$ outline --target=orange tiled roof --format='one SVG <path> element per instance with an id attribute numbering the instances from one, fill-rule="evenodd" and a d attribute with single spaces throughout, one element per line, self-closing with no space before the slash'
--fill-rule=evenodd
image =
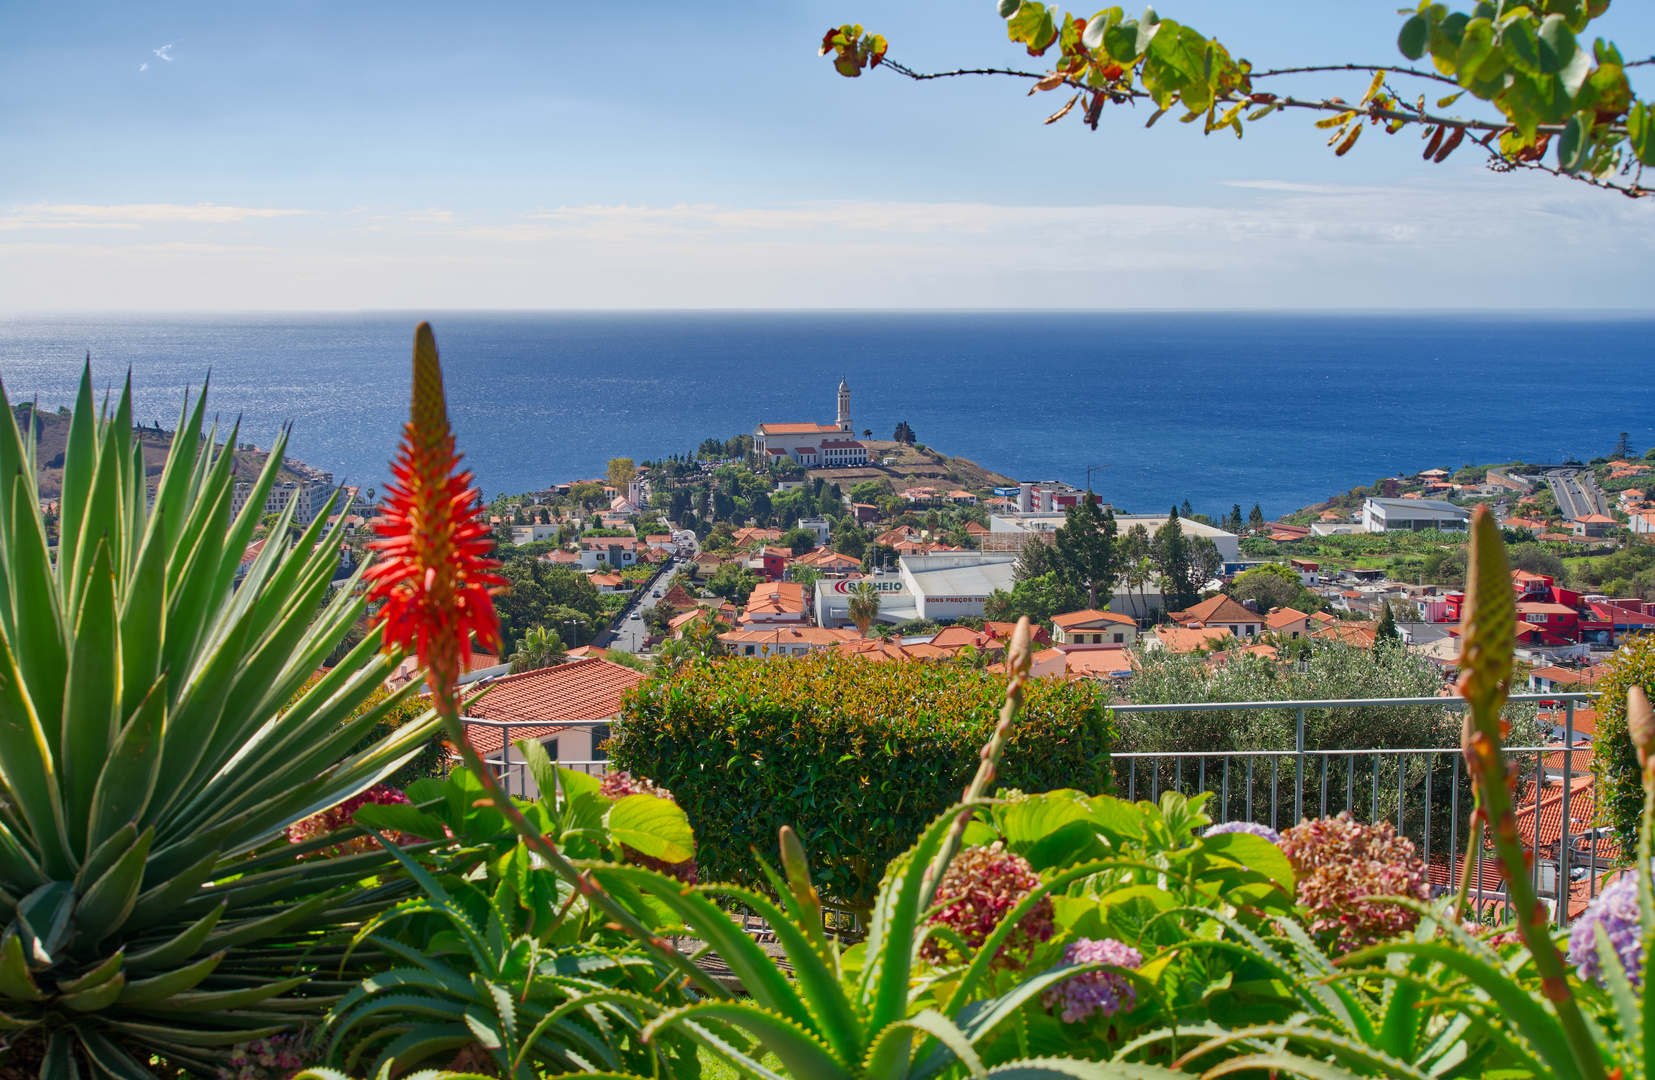
<path id="1" fill-rule="evenodd" d="M 802 584 L 789 582 L 766 582 L 756 586 L 750 595 L 746 608 L 746 615 L 750 617 L 756 614 L 797 614 L 806 611 L 806 603 Z"/>
<path id="2" fill-rule="evenodd" d="M 719 635 L 719 640 L 731 645 L 779 645 L 784 646 L 807 645 L 819 647 L 827 647 L 840 642 L 858 640 L 858 633 L 853 629 L 839 629 L 810 626 L 781 626 L 772 628 L 731 630 Z"/>
<path id="3" fill-rule="evenodd" d="M 1085 678 L 1109 678 L 1135 669 L 1136 659 L 1131 650 L 1123 649 L 1090 649 L 1073 651 L 1066 654 L 1066 669 L 1068 674 Z"/>
<path id="4" fill-rule="evenodd" d="M 1377 635 L 1377 623 L 1334 622 L 1311 635 L 1324 640 L 1337 640 L 1356 647 L 1371 648 L 1375 643 Z"/>
<path id="5" fill-rule="evenodd" d="M 1117 613 L 1092 609 L 1057 615 L 1051 620 L 1055 625 L 1064 629 L 1104 622 L 1119 624 L 1136 624 L 1136 620 L 1132 617 Z"/>
<path id="6" fill-rule="evenodd" d="M 1258 613 L 1250 611 L 1227 595 L 1221 593 L 1173 616 L 1183 622 L 1211 625 L 1215 623 L 1258 623 L 1263 621 Z"/>
<path id="7" fill-rule="evenodd" d="M 1162 626 L 1156 628 L 1155 633 L 1165 648 L 1174 653 L 1192 652 L 1202 649 L 1210 649 L 1222 647 L 1226 638 L 1233 639 L 1235 634 L 1227 627 L 1216 627 L 1191 628 Z"/>
<path id="8" fill-rule="evenodd" d="M 794 435 L 839 433 L 840 429 L 834 425 L 825 425 L 813 423 L 784 423 L 780 424 L 766 423 L 759 426 L 759 430 L 766 435 Z"/>
<path id="9" fill-rule="evenodd" d="M 512 723 L 511 739 L 525 738 L 544 739 L 574 722 L 609 720 L 620 713 L 622 696 L 647 678 L 643 673 L 595 657 L 500 678 L 486 695 L 467 709 L 467 717 Z M 498 752 L 502 745 L 502 729 L 468 724 L 466 733 L 480 753 Z"/>
<path id="10" fill-rule="evenodd" d="M 847 640 L 833 646 L 832 651 L 838 655 L 857 656 L 875 660 L 902 660 L 909 659 L 909 655 L 903 646 L 876 638 L 858 638 L 851 640 Z"/>

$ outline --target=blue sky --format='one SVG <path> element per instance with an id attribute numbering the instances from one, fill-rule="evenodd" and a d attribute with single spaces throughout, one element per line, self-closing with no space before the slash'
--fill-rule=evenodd
<path id="1" fill-rule="evenodd" d="M 1147 110 L 1108 112 L 1098 132 L 1038 122 L 1060 102 L 1005 79 L 961 79 L 918 84 L 885 71 L 846 81 L 814 53 L 823 28 L 857 18 L 890 37 L 893 56 L 916 68 L 1039 63 L 1008 43 L 992 2 L 633 4 L 501 3 L 7 4 L 0 76 L 0 310 L 753 307 L 1648 307 L 1655 207 L 1545 177 L 1492 175 L 1466 150 L 1441 167 L 1421 163 L 1417 138 L 1368 135 L 1346 159 L 1335 159 L 1306 117 L 1271 118 L 1237 140 L 1166 122 L 1144 132 Z M 1260 65 L 1351 60 L 1397 62 L 1395 0 L 1257 3 L 1187 0 L 1162 7 Z M 1598 25 L 1632 57 L 1655 53 L 1655 9 L 1623 0 Z M 1365 77 L 1306 76 L 1296 89 L 1361 95 Z"/>

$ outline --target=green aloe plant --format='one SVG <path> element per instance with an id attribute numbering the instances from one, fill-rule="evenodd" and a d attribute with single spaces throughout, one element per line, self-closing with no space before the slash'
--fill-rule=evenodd
<path id="1" fill-rule="evenodd" d="M 45 1040 L 43 1077 L 152 1077 L 149 1059 L 209 1073 L 222 1047 L 285 1029 L 324 1010 L 339 986 L 307 980 L 306 965 L 338 958 L 349 939 L 328 929 L 370 916 L 406 893 L 407 882 L 360 886 L 391 861 L 385 852 L 330 859 L 296 859 L 331 842 L 287 845 L 286 826 L 354 795 L 392 773 L 430 737 L 435 721 L 414 722 L 352 756 L 349 751 L 405 694 L 351 717 L 394 668 L 374 633 L 300 697 L 295 696 L 363 612 L 350 587 L 327 599 L 339 547 L 338 529 L 326 525 L 333 501 L 290 547 L 272 540 L 241 574 L 240 565 L 282 460 L 285 433 L 236 514 L 233 457 L 203 425 L 205 394 L 183 413 L 152 499 L 148 496 L 142 448 L 133 439 L 129 379 L 112 412 L 96 408 L 88 369 L 68 428 L 57 546 L 50 545 L 36 487 L 35 439 L 23 437 L 11 409 L 0 425 L 0 913 L 0 1023 L 12 1045 L 35 1036 Z M 287 535 L 291 506 L 271 534 Z"/>

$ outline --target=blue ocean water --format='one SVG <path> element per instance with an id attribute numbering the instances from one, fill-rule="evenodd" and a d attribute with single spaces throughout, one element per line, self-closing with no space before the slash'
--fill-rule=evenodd
<path id="1" fill-rule="evenodd" d="M 909 422 L 920 441 L 1014 477 L 1084 483 L 1087 466 L 1108 465 L 1092 482 L 1106 500 L 1131 511 L 1156 511 L 1186 499 L 1206 514 L 1258 503 L 1272 517 L 1397 472 L 1499 460 L 1553 461 L 1604 454 L 1623 430 L 1640 451 L 1655 443 L 1655 318 L 1618 315 L 1110 313 L 821 313 L 457 313 L 432 315 L 460 444 L 486 493 L 534 490 L 556 481 L 598 475 L 610 457 L 649 458 L 691 450 L 706 436 L 728 437 L 765 421 L 834 421 L 838 379 L 850 379 L 853 425 L 887 439 L 899 421 Z M 184 391 L 212 375 L 210 406 L 226 420 L 242 417 L 243 438 L 268 447 L 280 423 L 294 423 L 290 454 L 350 482 L 380 483 L 406 411 L 413 314 L 301 314 L 21 316 L 0 319 L 0 373 L 9 399 L 69 404 L 87 351 L 100 388 L 132 369 L 138 418 L 173 426 Z"/>

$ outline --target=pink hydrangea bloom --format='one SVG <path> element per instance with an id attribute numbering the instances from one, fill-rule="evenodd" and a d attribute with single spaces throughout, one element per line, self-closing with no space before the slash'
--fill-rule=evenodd
<path id="1" fill-rule="evenodd" d="M 600 784 L 600 794 L 606 799 L 617 800 L 634 794 L 646 794 L 669 801 L 674 801 L 671 792 L 646 778 L 633 776 L 626 772 L 612 772 L 604 775 Z"/>
<path id="2" fill-rule="evenodd" d="M 379 784 L 329 809 L 297 822 L 288 828 L 288 841 L 297 844 L 321 837 L 352 824 L 352 818 L 357 810 L 368 804 L 388 805 L 409 803 L 409 799 L 402 791 L 387 784 Z M 313 853 L 309 857 L 330 857 L 367 852 L 378 846 L 378 842 L 371 836 L 364 835 L 352 838 Z M 390 838 L 397 844 L 416 843 L 423 839 L 395 832 Z"/>
<path id="3" fill-rule="evenodd" d="M 1415 928 L 1420 915 L 1397 904 L 1369 902 L 1368 897 L 1395 896 L 1425 901 L 1430 895 L 1424 867 L 1411 840 L 1398 835 L 1390 823 L 1362 824 L 1343 811 L 1338 816 L 1304 821 L 1283 833 L 1280 847 L 1292 864 L 1297 877 L 1296 900 L 1311 916 L 1311 932 L 1331 936 L 1331 952 L 1344 953 L 1389 939 Z"/>
<path id="4" fill-rule="evenodd" d="M 1106 1018 L 1131 1009 L 1136 1003 L 1135 987 L 1119 972 L 1096 970 L 1074 976 L 1045 990 L 1041 1001 L 1049 1010 L 1056 1010 L 1065 1023 L 1080 1022 L 1098 1011 Z M 1098 940 L 1081 938 L 1065 947 L 1064 964 L 1107 963 L 1121 968 L 1136 969 L 1143 964 L 1143 956 L 1135 949 L 1113 938 Z"/>
<path id="5" fill-rule="evenodd" d="M 217 1080 L 286 1080 L 302 1070 L 319 1063 L 321 1059 L 320 1049 L 308 1033 L 300 1032 L 272 1036 L 233 1046 L 226 1064 L 217 1069 Z"/>
<path id="6" fill-rule="evenodd" d="M 935 902 L 943 905 L 928 921 L 951 928 L 972 949 L 980 948 L 999 923 L 1041 883 L 1027 859 L 1005 850 L 998 840 L 992 844 L 964 847 L 951 861 L 935 894 Z M 1016 957 L 1029 951 L 1037 943 L 1049 940 L 1054 930 L 1052 901 L 1048 895 L 1040 900 L 1008 937 L 995 957 L 995 965 L 1022 966 Z M 927 938 L 921 955 L 933 962 L 943 961 L 952 951 L 948 943 L 934 935 Z"/>

